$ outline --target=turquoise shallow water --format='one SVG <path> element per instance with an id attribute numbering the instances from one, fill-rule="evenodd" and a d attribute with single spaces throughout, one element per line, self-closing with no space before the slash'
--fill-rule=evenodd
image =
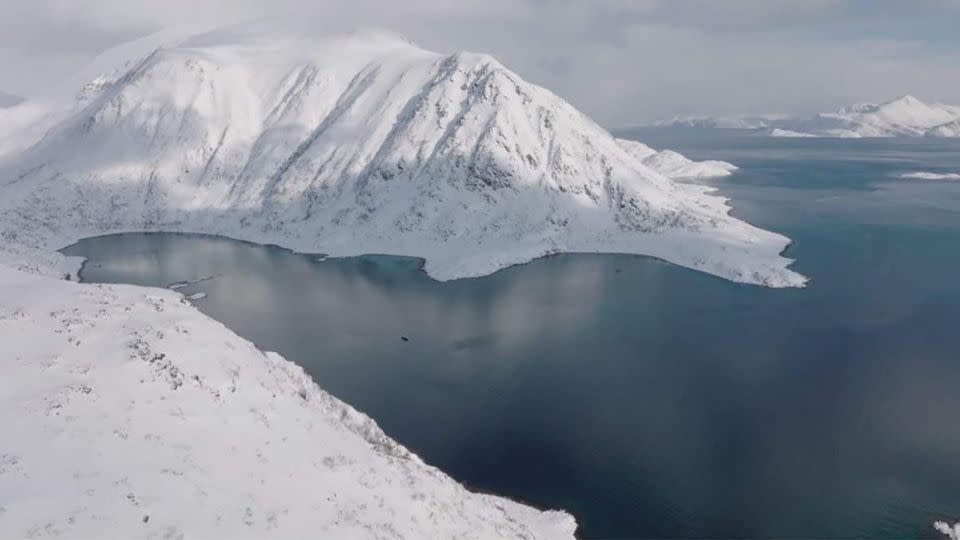
<path id="1" fill-rule="evenodd" d="M 415 259 L 376 256 L 318 262 L 316 257 L 219 238 L 168 234 L 117 235 L 84 240 L 64 251 L 89 257 L 82 280 L 165 286 L 176 281 L 215 276 L 182 290 L 209 294 L 196 305 L 247 338 L 304 366 L 322 387 L 374 417 L 388 433 L 449 474 L 475 488 L 573 512 L 587 538 L 772 537 L 824 538 L 934 536 L 933 520 L 960 517 L 960 278 L 960 182 L 898 180 L 896 174 L 912 171 L 960 172 L 960 141 L 904 140 L 775 140 L 742 133 L 648 130 L 631 134 L 655 146 L 674 148 L 696 158 L 724 158 L 743 167 L 733 178 L 713 182 L 732 200 L 738 216 L 791 237 L 795 268 L 813 280 L 804 290 L 775 290 L 735 284 L 647 258 L 615 255 L 563 255 L 504 270 L 488 277 L 440 284 L 423 275 Z"/>

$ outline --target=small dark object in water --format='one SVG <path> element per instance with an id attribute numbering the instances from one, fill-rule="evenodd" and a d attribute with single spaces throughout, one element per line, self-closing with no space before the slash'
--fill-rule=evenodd
<path id="1" fill-rule="evenodd" d="M 622 269 L 620 268 L 616 268 L 614 272 L 618 274 L 622 272 Z"/>
<path id="2" fill-rule="evenodd" d="M 149 520 L 149 515 L 144 515 L 143 518 L 143 523 L 147 523 Z"/>
<path id="3" fill-rule="evenodd" d="M 405 342 L 408 342 L 409 340 L 409 338 L 405 336 L 401 336 L 401 340 Z"/>

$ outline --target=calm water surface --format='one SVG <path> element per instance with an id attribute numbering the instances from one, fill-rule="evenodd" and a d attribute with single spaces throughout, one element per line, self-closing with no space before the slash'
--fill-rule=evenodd
<path id="1" fill-rule="evenodd" d="M 385 431 L 449 474 L 475 488 L 573 512 L 587 538 L 680 537 L 934 537 L 933 520 L 960 516 L 960 183 L 900 180 L 892 176 L 906 171 L 960 171 L 960 141 L 859 141 L 775 140 L 735 133 L 699 136 L 668 130 L 633 133 L 649 143 L 679 149 L 694 157 L 734 160 L 744 171 L 715 185 L 735 202 L 737 216 L 792 237 L 796 269 L 814 280 L 806 290 L 776 290 L 740 285 L 638 256 L 564 255 L 505 270 L 484 278 L 438 284 L 420 271 L 418 260 L 379 256 L 330 260 L 218 238 L 167 234 L 131 234 L 87 239 L 64 251 L 91 258 L 81 275 L 85 281 L 165 286 L 179 280 L 215 276 L 182 291 L 209 293 L 197 306 L 247 338 L 304 366 L 322 387 L 375 418 Z"/>

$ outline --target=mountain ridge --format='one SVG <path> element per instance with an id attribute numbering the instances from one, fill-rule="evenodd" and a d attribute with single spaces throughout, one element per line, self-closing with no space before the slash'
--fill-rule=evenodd
<path id="1" fill-rule="evenodd" d="M 37 247 L 68 230 L 67 243 L 80 231 L 88 234 L 116 230 L 180 230 L 218 234 L 341 256 L 375 252 L 425 257 L 425 270 L 438 279 L 468 278 L 560 251 L 619 252 L 651 255 L 738 281 L 775 286 L 798 286 L 804 282 L 780 255 L 789 240 L 729 217 L 724 199 L 710 195 L 706 186 L 675 182 L 631 155 L 605 130 L 550 91 L 528 83 L 488 55 L 462 52 L 442 56 L 384 34 L 366 32 L 311 41 L 232 31 L 206 34 L 173 47 L 156 49 L 113 80 L 99 80 L 78 104 L 80 109 L 51 129 L 37 144 L 0 167 L 11 197 L 5 212 L 18 218 L 16 235 L 33 234 Z M 694 167 L 667 153 L 672 173 L 685 170 L 694 176 L 729 173 L 729 167 L 715 163 Z M 46 223 L 57 223 L 65 215 L 75 221 L 54 234 L 43 232 Z M 26 205 L 45 214 L 24 222 Z"/>

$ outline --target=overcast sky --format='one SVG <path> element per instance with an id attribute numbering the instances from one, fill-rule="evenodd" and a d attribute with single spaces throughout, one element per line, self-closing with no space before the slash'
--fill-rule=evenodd
<path id="1" fill-rule="evenodd" d="M 831 109 L 850 102 L 882 100 L 909 93 L 924 99 L 960 103 L 960 0 L 346 0 L 0 0 L 0 91 L 29 96 L 70 73 L 105 48 L 146 35 L 167 26 L 198 23 L 213 26 L 268 16 L 293 16 L 316 25 L 318 33 L 372 26 L 382 27 L 404 35 L 423 46 L 443 52 L 464 49 L 491 53 L 531 82 L 543 84 L 609 127 L 683 114 L 802 113 Z"/>

